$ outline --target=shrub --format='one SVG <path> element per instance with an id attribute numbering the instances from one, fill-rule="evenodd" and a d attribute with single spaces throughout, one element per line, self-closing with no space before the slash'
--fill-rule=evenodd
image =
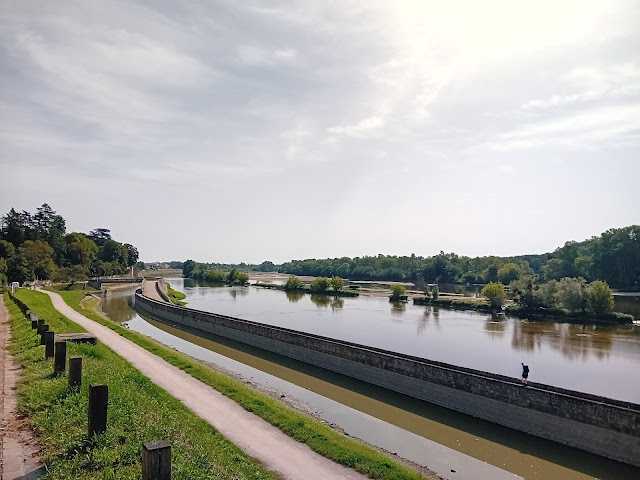
<path id="1" fill-rule="evenodd" d="M 614 307 L 614 299 L 608 284 L 606 282 L 598 281 L 593 281 L 590 285 L 588 290 L 591 309 L 597 314 L 602 314 L 612 312 Z"/>
<path id="2" fill-rule="evenodd" d="M 499 282 L 490 282 L 481 290 L 481 295 L 487 299 L 492 307 L 496 308 L 502 306 L 506 300 L 506 295 L 503 284 Z"/>
<path id="3" fill-rule="evenodd" d="M 287 281 L 283 287 L 284 290 L 301 290 L 303 287 L 303 283 L 298 277 L 294 276 L 290 276 Z"/>
<path id="4" fill-rule="evenodd" d="M 391 300 L 394 301 L 400 300 L 402 297 L 406 295 L 406 288 L 402 285 L 392 285 L 391 287 L 391 291 L 392 293 L 390 297 Z"/>
<path id="5" fill-rule="evenodd" d="M 320 292 L 325 291 L 329 288 L 330 284 L 330 280 L 326 277 L 318 277 L 312 281 L 310 285 L 310 289 L 315 292 Z"/>
<path id="6" fill-rule="evenodd" d="M 341 277 L 337 276 L 333 276 L 330 281 L 332 287 L 334 291 L 340 291 L 344 286 L 344 281 Z"/>

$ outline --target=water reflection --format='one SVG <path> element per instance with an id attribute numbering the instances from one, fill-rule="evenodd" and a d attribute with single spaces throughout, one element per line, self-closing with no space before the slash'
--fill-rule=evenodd
<path id="1" fill-rule="evenodd" d="M 235 299 L 238 297 L 243 297 L 247 296 L 249 292 L 248 288 L 244 287 L 235 287 L 237 288 L 232 288 L 228 290 L 231 297 Z"/>
<path id="2" fill-rule="evenodd" d="M 504 315 L 490 314 L 485 322 L 485 330 L 488 335 L 493 339 L 500 339 L 504 336 L 505 332 L 506 324 L 506 319 Z"/>
<path id="3" fill-rule="evenodd" d="M 288 299 L 290 303 L 296 303 L 301 299 L 302 299 L 305 294 L 303 292 L 295 291 L 285 291 L 287 299 Z"/>
<path id="4" fill-rule="evenodd" d="M 521 322 L 515 323 L 513 331 L 512 343 L 513 349 L 532 352 L 537 349 L 541 349 L 543 345 L 561 353 L 564 358 L 583 361 L 594 355 L 601 360 L 609 358 L 613 343 L 613 331 L 616 327 L 606 327 L 594 325 L 587 325 L 545 322 Z"/>
<path id="5" fill-rule="evenodd" d="M 123 293 L 119 292 L 115 293 L 111 296 L 102 299 L 101 306 L 102 310 L 113 320 L 118 323 L 124 323 L 131 320 L 136 317 L 136 313 L 133 309 L 133 299 L 131 290 Z"/>
<path id="6" fill-rule="evenodd" d="M 404 315 L 406 311 L 406 302 L 390 302 L 391 306 L 391 311 L 392 315 L 399 316 L 404 316 Z"/>
<path id="7" fill-rule="evenodd" d="M 614 295 L 615 311 L 616 311 L 633 315 L 636 320 L 640 320 L 640 296 L 634 295 L 616 294 L 618 295 Z"/>
<path id="8" fill-rule="evenodd" d="M 342 309 L 344 306 L 344 299 L 340 297 L 335 297 L 327 295 L 319 294 L 311 294 L 310 299 L 317 307 L 324 308 L 330 307 L 332 311 L 336 311 Z"/>

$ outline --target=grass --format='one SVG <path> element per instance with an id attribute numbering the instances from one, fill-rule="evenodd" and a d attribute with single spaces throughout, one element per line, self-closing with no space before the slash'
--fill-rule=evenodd
<path id="1" fill-rule="evenodd" d="M 68 305 L 85 316 L 113 330 L 119 334 L 160 357 L 235 401 L 248 411 L 252 412 L 278 428 L 286 434 L 297 440 L 306 444 L 316 452 L 340 464 L 353 469 L 371 478 L 384 480 L 419 479 L 428 478 L 370 447 L 345 436 L 319 421 L 286 406 L 277 400 L 253 390 L 241 382 L 219 373 L 188 356 L 163 345 L 148 337 L 120 326 L 113 322 L 104 319 L 95 312 L 84 309 L 80 304 L 84 293 L 76 291 L 59 292 Z"/>
<path id="2" fill-rule="evenodd" d="M 96 346 L 68 343 L 68 355 L 83 357 L 83 383 L 79 392 L 68 391 L 66 376 L 53 376 L 53 359 L 44 360 L 44 346 L 39 346 L 39 338 L 17 306 L 5 295 L 5 302 L 9 309 L 13 341 L 9 349 L 23 368 L 18 388 L 18 412 L 25 416 L 38 437 L 43 449 L 44 471 L 41 478 L 61 480 L 108 479 L 128 480 L 141 478 L 141 449 L 144 442 L 165 439 L 172 445 L 173 479 L 210 479 L 214 478 L 271 479 L 275 477 L 175 399 L 157 386 L 109 348 L 99 342 Z M 106 383 L 109 388 L 108 431 L 89 442 L 87 435 L 88 393 L 89 384 Z M 62 316 L 54 309 L 47 295 L 36 291 L 18 290 L 17 297 L 24 302 L 57 333 L 82 331 L 81 327 Z M 70 291 L 74 296 L 83 292 Z"/>
<path id="3" fill-rule="evenodd" d="M 175 290 L 167 283 L 167 294 L 169 298 L 172 303 L 180 306 L 184 306 L 188 303 L 183 301 L 186 297 L 186 295 L 182 292 Z"/>

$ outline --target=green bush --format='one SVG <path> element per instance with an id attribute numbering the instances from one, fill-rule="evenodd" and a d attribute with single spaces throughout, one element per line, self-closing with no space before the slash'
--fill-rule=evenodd
<path id="1" fill-rule="evenodd" d="M 397 285 L 397 284 L 391 286 L 391 293 L 392 291 L 390 298 L 392 301 L 396 301 L 401 299 L 402 297 L 406 296 L 406 288 L 402 285 Z"/>
<path id="2" fill-rule="evenodd" d="M 492 308 L 498 308 L 502 306 L 505 302 L 507 297 L 504 289 L 504 285 L 500 282 L 490 282 L 481 290 L 481 295 L 487 299 Z"/>
<path id="3" fill-rule="evenodd" d="M 285 284 L 284 283 L 283 289 L 291 291 L 295 290 L 299 290 L 303 289 L 304 285 L 303 283 L 298 277 L 294 276 L 290 276 Z"/>
<path id="4" fill-rule="evenodd" d="M 330 280 L 326 277 L 318 277 L 312 281 L 310 285 L 311 292 L 312 291 L 317 292 L 323 292 L 327 290 L 329 288 L 330 284 Z"/>

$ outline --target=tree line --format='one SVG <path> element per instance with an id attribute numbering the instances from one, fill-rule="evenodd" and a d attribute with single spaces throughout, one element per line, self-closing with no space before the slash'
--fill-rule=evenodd
<path id="1" fill-rule="evenodd" d="M 129 267 L 137 262 L 139 255 L 138 250 L 133 245 L 119 242 L 111 238 L 110 229 L 98 228 L 86 234 L 78 232 L 66 233 L 66 220 L 45 203 L 32 214 L 26 211 L 18 212 L 13 208 L 0 218 L 0 284 L 5 284 L 9 281 L 16 281 L 22 283 L 35 280 L 76 281 L 92 276 L 113 275 L 126 273 Z"/>
<path id="2" fill-rule="evenodd" d="M 429 257 L 415 256 L 395 256 L 385 255 L 296 260 L 279 264 L 268 261 L 257 264 L 237 264 L 197 263 L 199 270 L 219 269 L 227 272 L 232 268 L 247 271 L 279 272 L 292 275 L 326 277 L 338 276 L 352 280 L 373 280 L 406 281 L 417 283 L 449 283 L 482 284 L 500 282 L 506 285 L 522 277 L 533 276 L 539 283 L 566 278 L 583 278 L 587 281 L 601 280 L 607 282 L 611 287 L 623 289 L 640 289 L 640 224 L 610 230 L 582 242 L 568 241 L 561 247 L 550 253 L 509 257 L 489 256 L 472 258 L 442 251 L 437 255 Z M 173 268 L 183 268 L 187 265 L 185 276 L 189 277 L 196 264 L 192 259 L 185 262 L 173 261 L 168 264 Z"/>

